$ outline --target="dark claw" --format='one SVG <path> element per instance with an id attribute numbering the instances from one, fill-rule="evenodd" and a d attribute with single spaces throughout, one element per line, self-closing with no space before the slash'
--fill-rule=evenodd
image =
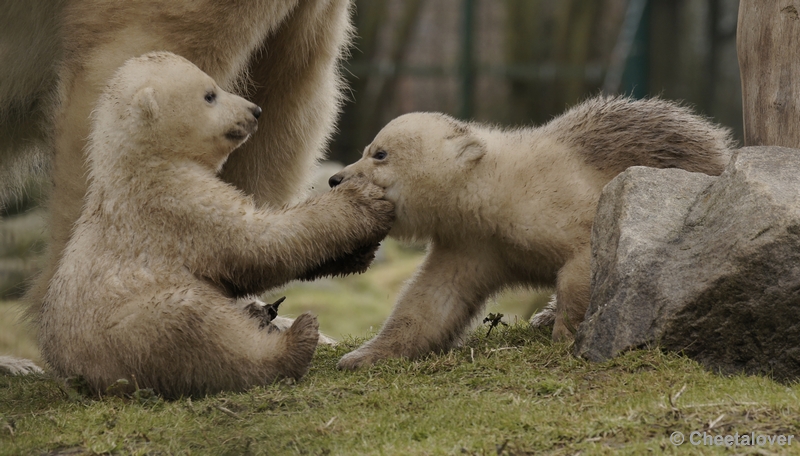
<path id="1" fill-rule="evenodd" d="M 287 298 L 285 296 L 280 298 L 273 303 L 264 307 L 266 311 L 270 322 L 275 319 L 278 315 L 278 308 L 281 303 Z"/>
<path id="2" fill-rule="evenodd" d="M 270 323 L 278 316 L 278 307 L 286 298 L 285 296 L 280 298 L 270 305 L 261 306 L 255 303 L 250 304 L 246 308 L 251 318 L 254 318 L 260 320 L 259 329 L 269 326 L 270 333 L 275 326 Z"/>

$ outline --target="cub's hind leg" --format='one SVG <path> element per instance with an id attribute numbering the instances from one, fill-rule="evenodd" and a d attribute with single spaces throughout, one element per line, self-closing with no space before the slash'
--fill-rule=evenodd
<path id="1" fill-rule="evenodd" d="M 284 338 L 283 342 L 286 348 L 278 357 L 275 363 L 280 370 L 281 377 L 282 376 L 298 380 L 304 376 L 307 372 L 320 337 L 318 329 L 319 327 L 316 317 L 308 313 L 303 313 L 296 319 L 288 329 L 280 333 Z"/>
<path id="2" fill-rule="evenodd" d="M 558 271 L 556 291 L 556 305 L 553 332 L 553 341 L 569 341 L 573 340 L 578 327 L 583 321 L 589 305 L 590 291 L 590 261 L 591 249 L 587 246 L 569 261 Z"/>

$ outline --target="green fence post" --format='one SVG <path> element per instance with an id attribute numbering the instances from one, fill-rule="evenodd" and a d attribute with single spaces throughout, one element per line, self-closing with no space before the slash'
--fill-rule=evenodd
<path id="1" fill-rule="evenodd" d="M 649 92 L 649 62 L 650 54 L 649 50 L 650 32 L 650 1 L 644 0 L 644 10 L 637 28 L 629 54 L 625 64 L 622 80 L 622 92 L 638 99 L 646 97 Z"/>

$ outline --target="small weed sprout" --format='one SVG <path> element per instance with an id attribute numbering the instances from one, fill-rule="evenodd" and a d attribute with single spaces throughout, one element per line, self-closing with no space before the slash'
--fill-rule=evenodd
<path id="1" fill-rule="evenodd" d="M 489 323 L 489 328 L 486 335 L 488 337 L 492 330 L 493 329 L 501 324 L 504 326 L 508 326 L 508 324 L 502 321 L 504 314 L 500 313 L 490 313 L 484 318 L 483 323 Z"/>

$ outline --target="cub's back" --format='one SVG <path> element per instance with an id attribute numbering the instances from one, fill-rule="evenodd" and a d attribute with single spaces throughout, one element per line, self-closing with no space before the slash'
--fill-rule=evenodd
<path id="1" fill-rule="evenodd" d="M 587 164 L 603 172 L 610 179 L 631 166 L 645 166 L 659 168 L 676 168 L 713 175 L 721 174 L 730 157 L 730 152 L 735 146 L 730 131 L 694 113 L 688 108 L 674 102 L 657 98 L 638 100 L 625 97 L 599 96 L 582 102 L 542 127 L 542 131 L 548 135 L 575 147 L 577 152 Z"/>

